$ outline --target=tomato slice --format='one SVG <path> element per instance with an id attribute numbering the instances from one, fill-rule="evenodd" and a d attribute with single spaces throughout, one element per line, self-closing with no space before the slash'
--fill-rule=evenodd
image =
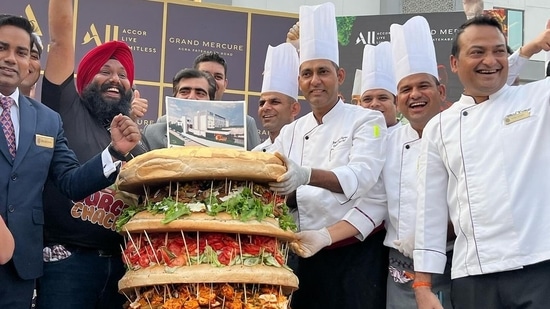
<path id="1" fill-rule="evenodd" d="M 259 255 L 261 248 L 260 246 L 250 243 L 246 243 L 242 245 L 243 254 L 244 253 L 254 255 L 254 256 Z"/>
<path id="2" fill-rule="evenodd" d="M 173 267 L 178 266 L 182 266 L 187 265 L 187 257 L 185 254 L 181 254 L 172 260 L 168 265 Z"/>
<path id="3" fill-rule="evenodd" d="M 145 268 L 149 266 L 150 264 L 150 260 L 147 255 L 142 254 L 140 258 L 139 259 L 139 265 L 143 268 Z"/>

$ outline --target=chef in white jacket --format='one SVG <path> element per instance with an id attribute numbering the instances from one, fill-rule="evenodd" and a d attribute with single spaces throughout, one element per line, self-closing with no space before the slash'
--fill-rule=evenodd
<path id="1" fill-rule="evenodd" d="M 387 232 L 384 244 L 390 248 L 389 257 L 389 274 L 387 286 L 387 309 L 396 309 L 417 308 L 412 284 L 414 273 L 412 254 L 416 216 L 417 192 L 417 166 L 423 129 L 429 120 L 440 112 L 440 107 L 445 100 L 446 89 L 438 80 L 437 62 L 429 25 L 425 19 L 417 16 L 412 18 L 403 25 L 392 25 L 390 32 L 392 44 L 388 53 L 380 44 L 374 49 L 375 55 L 365 53 L 363 61 L 376 60 L 376 67 L 380 67 L 382 62 L 390 58 L 395 65 L 391 65 L 397 81 L 397 107 L 408 123 L 388 136 L 387 153 L 385 165 L 382 174 L 388 202 L 388 220 L 385 221 Z M 445 273 L 432 278 L 432 288 L 438 295 L 445 308 L 452 308 L 450 301 L 450 265 L 453 251 L 448 251 Z M 520 56 L 518 52 L 508 58 L 511 66 L 509 82 L 513 82 L 518 75 L 521 68 L 531 54 Z M 454 233 L 448 235 L 448 249 L 452 248 Z M 527 53 L 534 42 L 531 42 L 524 49 Z"/>
<path id="2" fill-rule="evenodd" d="M 299 60 L 296 48 L 290 43 L 283 43 L 275 47 L 268 46 L 264 67 L 262 87 L 259 101 L 258 116 L 264 129 L 268 131 L 269 136 L 264 142 L 254 148 L 253 151 L 271 152 L 270 148 L 284 125 L 291 123 L 300 112 L 301 108 L 298 98 L 298 80 Z"/>
<path id="3" fill-rule="evenodd" d="M 300 6 L 300 57 L 299 86 L 311 108 L 312 112 L 283 127 L 272 148 L 282 155 L 289 171 L 271 185 L 272 189 L 288 195 L 289 201 L 296 200 L 299 217 L 299 226 L 302 232 L 298 233 L 298 244 L 303 240 L 312 246 L 298 248 L 297 253 L 305 258 L 300 258 L 297 276 L 300 281 L 300 289 L 293 294 L 293 308 L 382 308 L 385 304 L 385 272 L 382 268 L 387 259 L 382 243 L 385 232 L 379 230 L 385 215 L 385 207 L 383 203 L 368 209 L 355 207 L 357 202 L 366 195 L 377 182 L 384 162 L 386 129 L 384 118 L 381 113 L 342 102 L 338 97 L 338 89 L 345 77 L 345 71 L 338 67 L 338 48 L 334 7 L 333 3 L 326 3 L 319 6 Z M 336 225 L 355 231 L 352 237 L 341 238 L 340 231 L 332 228 Z"/>
<path id="4" fill-rule="evenodd" d="M 446 221 L 450 216 L 456 236 L 452 266 L 452 296 L 454 308 L 546 308 L 550 302 L 550 243 L 547 238 L 550 233 L 550 209 L 547 205 L 550 180 L 544 167 L 550 163 L 550 78 L 516 87 L 507 85 L 508 66 L 505 37 L 497 20 L 484 16 L 471 18 L 459 29 L 453 45 L 450 68 L 458 75 L 465 89 L 462 97 L 448 109 L 432 119 L 424 128 L 419 163 L 418 202 L 414 256 L 416 295 L 418 308 L 442 308 L 430 288 L 432 275 L 443 272 L 446 261 Z M 541 34 L 538 49 L 550 50 L 550 29 Z"/>
<path id="5" fill-rule="evenodd" d="M 360 89 L 360 96 L 358 104 L 362 107 L 380 111 L 384 116 L 388 130 L 388 135 L 394 130 L 401 127 L 402 123 L 397 118 L 396 95 L 396 84 L 393 71 L 393 67 L 391 53 L 391 47 L 389 42 L 382 42 L 375 46 L 371 45 L 365 45 L 363 53 Z"/>
<path id="6" fill-rule="evenodd" d="M 388 217 L 386 224 L 387 233 L 384 244 L 389 247 L 389 268 L 387 284 L 387 309 L 416 309 L 416 303 L 413 287 L 414 271 L 412 258 L 412 247 L 416 217 L 417 191 L 417 165 L 423 129 L 428 121 L 440 112 L 440 107 L 445 100 L 446 92 L 445 86 L 439 83 L 436 56 L 429 25 L 424 17 L 415 16 L 402 25 L 394 24 L 390 27 L 391 45 L 387 42 L 389 53 L 378 45 L 375 51 L 377 61 L 389 61 L 393 63 L 391 72 L 397 82 L 395 93 L 397 93 L 397 108 L 407 120 L 407 124 L 392 132 L 388 137 L 386 161 L 382 172 L 382 176 L 387 197 Z M 445 308 L 452 308 L 450 302 L 450 259 L 445 274 L 434 277 L 433 288 L 444 302 Z"/>

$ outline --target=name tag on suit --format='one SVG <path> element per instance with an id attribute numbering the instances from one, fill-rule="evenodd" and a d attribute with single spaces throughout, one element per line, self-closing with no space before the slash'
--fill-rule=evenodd
<path id="1" fill-rule="evenodd" d="M 531 117 L 531 113 L 530 109 L 525 110 L 519 111 L 518 111 L 512 114 L 507 115 L 504 119 L 505 126 L 521 120 Z"/>
<path id="2" fill-rule="evenodd" d="M 37 146 L 41 147 L 50 148 L 54 148 L 54 138 L 50 136 L 46 136 L 38 134 L 36 134 L 35 137 L 35 141 Z"/>

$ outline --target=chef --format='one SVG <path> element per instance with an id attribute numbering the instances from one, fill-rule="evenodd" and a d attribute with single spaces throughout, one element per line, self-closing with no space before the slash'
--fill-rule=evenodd
<path id="1" fill-rule="evenodd" d="M 453 305 L 460 308 L 546 308 L 550 302 L 550 243 L 547 236 L 550 232 L 550 210 L 547 206 L 550 180 L 544 167 L 550 164 L 549 108 L 550 96 L 550 78 L 520 86 L 510 86 L 506 84 L 509 65 L 507 60 L 506 41 L 501 25 L 496 19 L 486 16 L 476 16 L 457 29 L 450 61 L 452 71 L 457 74 L 464 88 L 461 98 L 449 108 L 430 121 L 424 129 L 418 167 L 419 183 L 414 259 L 417 308 L 439 308 L 433 289 L 433 274 L 442 273 L 445 267 L 446 219 L 450 216 L 457 238 L 455 242 L 451 276 Z M 549 39 L 537 49 L 550 49 Z M 540 38 L 550 38 L 550 30 L 546 29 Z"/>
<path id="2" fill-rule="evenodd" d="M 274 143 L 273 150 L 280 154 L 288 168 L 288 172 L 281 176 L 278 182 L 270 184 L 272 189 L 288 196 L 289 204 L 297 203 L 300 231 L 297 236 L 299 245 L 303 240 L 304 246 L 298 246 L 297 252 L 301 257 L 297 274 L 300 281 L 300 288 L 293 296 L 292 308 L 383 308 L 385 304 L 385 267 L 387 257 L 381 242 L 385 233 L 379 229 L 384 218 L 385 210 L 383 203 L 366 210 L 355 207 L 357 201 L 365 196 L 376 183 L 384 163 L 386 130 L 384 118 L 381 113 L 345 103 L 338 98 L 338 89 L 345 79 L 345 71 L 339 66 L 335 11 L 333 3 L 326 3 L 321 5 L 300 7 L 300 65 L 298 81 L 300 89 L 311 107 L 311 112 L 283 128 Z M 351 228 L 353 237 L 346 236 Z M 334 228 L 343 225 L 344 229 Z"/>
<path id="3" fill-rule="evenodd" d="M 358 105 L 361 95 L 361 88 L 362 70 L 356 68 L 355 72 L 351 98 L 351 104 Z"/>
<path id="4" fill-rule="evenodd" d="M 283 43 L 275 47 L 268 46 L 264 67 L 262 87 L 259 101 L 258 116 L 264 129 L 268 131 L 269 136 L 264 142 L 254 148 L 253 151 L 260 151 L 269 152 L 275 138 L 279 135 L 280 131 L 283 126 L 292 122 L 299 113 L 301 108 L 300 104 L 297 100 L 298 96 L 298 80 L 299 60 L 296 48 L 290 43 Z"/>
<path id="5" fill-rule="evenodd" d="M 439 83 L 435 50 L 428 22 L 422 16 L 415 16 L 402 25 L 394 24 L 390 27 L 391 43 L 387 52 L 377 46 L 375 50 L 384 52 L 376 56 L 377 60 L 384 54 L 388 55 L 388 61 L 393 62 L 394 74 L 396 82 L 397 107 L 408 123 L 397 129 L 389 136 L 386 161 L 382 173 L 387 198 L 389 218 L 386 222 L 387 235 L 384 244 L 390 248 L 389 259 L 389 274 L 387 282 L 387 309 L 416 309 L 416 304 L 413 286 L 414 273 L 412 257 L 417 199 L 417 165 L 423 129 L 428 121 L 439 113 L 441 104 L 445 100 L 446 92 L 445 86 Z M 433 287 L 443 300 L 445 309 L 452 308 L 450 302 L 450 257 L 445 274 L 434 276 Z"/>
<path id="6" fill-rule="evenodd" d="M 365 45 L 363 55 L 361 75 L 361 83 L 359 105 L 366 108 L 380 111 L 384 116 L 388 130 L 388 134 L 402 125 L 397 118 L 396 97 L 396 84 L 394 76 L 391 54 L 391 46 L 389 42 L 380 42 L 377 46 Z"/>

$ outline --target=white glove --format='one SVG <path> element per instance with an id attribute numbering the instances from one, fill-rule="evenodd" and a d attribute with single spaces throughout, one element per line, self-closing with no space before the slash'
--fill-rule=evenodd
<path id="1" fill-rule="evenodd" d="M 332 244 L 332 240 L 327 228 L 323 228 L 318 230 L 311 230 L 299 232 L 296 235 L 297 239 L 290 243 L 290 248 L 298 255 L 305 258 L 310 257 L 319 251 L 323 248 Z"/>
<path id="2" fill-rule="evenodd" d="M 275 191 L 279 194 L 283 195 L 287 195 L 296 190 L 300 186 L 309 184 L 311 175 L 311 167 L 304 167 L 300 166 L 285 156 L 275 151 L 275 156 L 281 159 L 287 167 L 287 172 L 279 177 L 276 182 L 269 182 L 270 190 Z"/>
<path id="3" fill-rule="evenodd" d="M 413 257 L 413 253 L 415 240 L 414 235 L 400 240 L 394 240 L 393 243 L 396 247 L 396 249 L 406 257 L 411 258 Z"/>

